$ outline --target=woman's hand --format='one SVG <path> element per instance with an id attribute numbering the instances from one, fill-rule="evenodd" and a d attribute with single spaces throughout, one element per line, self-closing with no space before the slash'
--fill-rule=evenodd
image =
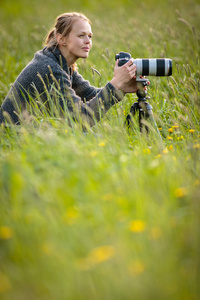
<path id="1" fill-rule="evenodd" d="M 119 67 L 118 64 L 118 60 L 116 61 L 114 71 L 114 75 L 112 81 L 111 79 L 111 83 L 115 88 L 120 90 L 125 93 L 133 93 L 137 91 L 136 76 L 136 65 L 133 64 L 133 59 L 130 59 L 127 63 L 122 66 Z"/>
<path id="2" fill-rule="evenodd" d="M 127 94 L 125 93 L 136 93 L 138 89 L 135 75 L 133 78 L 123 85 L 121 89 L 123 92 L 123 93 Z"/>

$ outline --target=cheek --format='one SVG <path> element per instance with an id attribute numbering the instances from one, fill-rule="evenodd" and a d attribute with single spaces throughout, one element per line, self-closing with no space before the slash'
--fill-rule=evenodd
<path id="1" fill-rule="evenodd" d="M 83 42 L 81 39 L 76 39 L 75 43 L 73 44 L 76 46 L 82 46 Z"/>
<path id="2" fill-rule="evenodd" d="M 80 39 L 76 38 L 74 38 L 68 41 L 70 42 L 68 44 L 71 49 L 73 49 L 80 45 L 81 43 Z"/>

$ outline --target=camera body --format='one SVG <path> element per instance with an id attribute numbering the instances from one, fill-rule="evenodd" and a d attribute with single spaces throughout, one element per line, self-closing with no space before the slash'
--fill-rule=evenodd
<path id="1" fill-rule="evenodd" d="M 172 74 L 172 60 L 167 58 L 156 58 L 142 59 L 138 58 L 140 59 L 134 59 L 134 64 L 136 65 L 137 69 L 137 77 L 140 76 L 171 76 Z M 131 55 L 129 53 L 123 52 L 119 52 L 119 54 L 116 54 L 115 57 L 116 61 L 118 58 L 118 66 L 122 66 L 123 65 L 131 59 Z"/>

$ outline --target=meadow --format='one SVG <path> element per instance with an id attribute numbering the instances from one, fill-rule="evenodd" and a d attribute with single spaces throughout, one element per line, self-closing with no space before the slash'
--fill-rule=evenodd
<path id="1" fill-rule="evenodd" d="M 146 300 L 196 300 L 200 298 L 200 116 L 200 0 L 154 0 L 148 1 L 116 0 L 104 1 L 88 0 L 26 1 L 0 0 L 0 104 L 2 103 L 11 85 L 25 65 L 31 60 L 35 52 L 42 48 L 45 35 L 53 25 L 57 15 L 69 11 L 81 11 L 91 19 L 94 36 L 92 49 L 88 59 L 78 61 L 79 72 L 95 86 L 102 87 L 112 78 L 116 52 L 125 51 L 138 58 L 168 57 L 173 60 L 173 73 L 171 77 L 149 77 L 150 85 L 148 92 L 154 115 L 161 137 L 153 128 L 149 135 L 139 133 L 137 115 L 133 119 L 134 126 L 129 132 L 123 124 L 133 102 L 137 101 L 136 95 L 126 95 L 123 101 L 112 107 L 104 118 L 85 133 L 77 124 L 70 128 L 67 122 L 38 112 L 38 118 L 34 123 L 28 122 L 18 126 L 0 127 L 0 298 L 4 300 L 46 299 L 80 300 L 85 299 Z"/>

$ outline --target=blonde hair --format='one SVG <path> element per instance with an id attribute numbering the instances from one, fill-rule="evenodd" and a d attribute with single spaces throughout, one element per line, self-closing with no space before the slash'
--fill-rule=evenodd
<path id="1" fill-rule="evenodd" d="M 56 36 L 58 33 L 62 35 L 64 37 L 68 36 L 72 29 L 73 24 L 78 20 L 82 19 L 83 20 L 87 21 L 90 25 L 91 23 L 90 21 L 84 14 L 75 12 L 71 12 L 69 13 L 64 13 L 60 15 L 56 18 L 54 28 L 50 30 L 50 31 L 47 35 L 44 44 L 47 48 L 54 47 L 56 48 L 58 44 L 57 41 Z M 72 69 L 76 69 L 76 64 L 74 64 Z"/>

